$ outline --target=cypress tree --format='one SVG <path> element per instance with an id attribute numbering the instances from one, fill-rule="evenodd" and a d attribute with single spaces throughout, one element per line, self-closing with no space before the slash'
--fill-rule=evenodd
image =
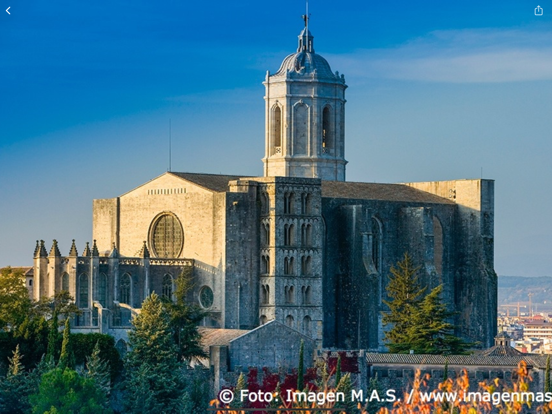
<path id="1" fill-rule="evenodd" d="M 341 356 L 342 355 L 338 354 L 337 362 L 336 364 L 335 383 L 336 387 L 338 386 L 341 380 Z"/>
<path id="2" fill-rule="evenodd" d="M 51 364 L 55 364 L 58 356 L 59 328 L 58 319 L 58 315 L 57 311 L 54 311 L 51 319 L 50 324 L 48 336 L 47 361 Z"/>
<path id="3" fill-rule="evenodd" d="M 68 368 L 73 369 L 75 368 L 75 360 L 74 353 L 72 347 L 72 343 L 70 329 L 70 324 L 69 319 L 66 319 L 65 326 L 63 334 L 63 338 L 61 352 L 59 362 L 59 367 L 62 369 Z"/>
<path id="4" fill-rule="evenodd" d="M 297 384 L 297 390 L 302 391 L 304 387 L 304 342 L 302 339 L 300 344 L 299 361 L 298 371 Z"/>
<path id="5" fill-rule="evenodd" d="M 552 392 L 551 384 L 550 371 L 550 355 L 548 355 L 547 358 L 546 362 L 545 375 L 545 379 L 544 392 Z"/>

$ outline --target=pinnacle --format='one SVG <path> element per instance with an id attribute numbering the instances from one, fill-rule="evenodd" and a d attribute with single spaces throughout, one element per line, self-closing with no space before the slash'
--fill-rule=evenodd
<path id="1" fill-rule="evenodd" d="M 49 256 L 60 257 L 61 255 L 60 251 L 58 247 L 58 242 L 54 238 L 53 242 L 49 255 Z"/>
<path id="2" fill-rule="evenodd" d="M 86 246 L 83 252 L 83 257 L 90 257 L 91 255 L 90 247 L 89 246 L 89 242 L 86 242 Z"/>
<path id="3" fill-rule="evenodd" d="M 75 243 L 75 239 L 73 239 L 69 254 L 70 257 L 76 257 L 78 256 L 78 252 Z"/>

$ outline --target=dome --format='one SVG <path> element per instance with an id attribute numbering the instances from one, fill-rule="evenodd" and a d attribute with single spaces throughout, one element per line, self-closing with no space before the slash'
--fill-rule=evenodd
<path id="1" fill-rule="evenodd" d="M 301 51 L 287 56 L 282 63 L 279 70 L 275 75 L 285 75 L 287 71 L 296 73 L 310 75 L 316 72 L 317 76 L 321 78 L 339 79 L 332 71 L 328 62 L 321 56 L 315 53 Z"/>
<path id="2" fill-rule="evenodd" d="M 307 28 L 304 28 L 299 35 L 299 43 L 297 52 L 287 56 L 283 61 L 279 69 L 274 76 L 285 76 L 288 72 L 303 75 L 311 75 L 316 74 L 317 78 L 322 78 L 334 80 L 340 80 L 339 75 L 333 73 L 327 60 L 314 52 L 313 43 L 313 36 Z"/>

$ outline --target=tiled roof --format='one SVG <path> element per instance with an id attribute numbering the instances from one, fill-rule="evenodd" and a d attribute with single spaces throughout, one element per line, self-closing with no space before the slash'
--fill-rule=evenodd
<path id="1" fill-rule="evenodd" d="M 386 364 L 409 365 L 437 365 L 444 366 L 447 361 L 449 366 L 505 366 L 516 367 L 523 359 L 528 365 L 543 368 L 546 364 L 546 355 L 524 354 L 520 354 L 516 356 L 489 356 L 481 354 L 477 355 L 450 355 L 446 356 L 440 355 L 404 354 L 366 353 L 366 360 L 368 364 Z"/>
<path id="2" fill-rule="evenodd" d="M 389 201 L 406 202 L 417 202 L 439 204 L 456 204 L 452 201 L 411 187 L 403 184 L 391 184 L 371 183 L 349 182 L 327 181 L 322 181 L 322 197 L 329 198 L 360 199 Z"/>
<path id="3" fill-rule="evenodd" d="M 237 180 L 241 178 L 246 178 L 245 176 L 235 175 L 202 174 L 198 173 L 189 173 L 169 172 L 172 174 L 210 190 L 217 192 L 223 192 L 228 191 L 228 182 L 233 180 Z"/>
<path id="4" fill-rule="evenodd" d="M 198 330 L 202 337 L 201 341 L 202 347 L 205 352 L 208 352 L 210 346 L 229 346 L 230 341 L 246 333 L 250 332 L 249 330 L 227 329 L 219 329 L 213 328 L 199 327 Z"/>
<path id="5" fill-rule="evenodd" d="M 483 352 L 482 355 L 489 356 L 519 356 L 524 354 L 511 346 L 498 345 L 495 346 Z"/>
<path id="6" fill-rule="evenodd" d="M 33 276 L 34 271 L 33 267 L 26 267 L 20 266 L 18 267 L 11 267 L 12 270 L 22 271 L 25 276 Z M 5 268 L 0 268 L 0 272 L 1 271 L 7 268 L 8 267 L 3 267 Z"/>

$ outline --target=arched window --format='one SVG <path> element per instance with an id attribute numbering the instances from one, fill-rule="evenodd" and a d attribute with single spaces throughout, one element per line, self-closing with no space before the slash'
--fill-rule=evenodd
<path id="1" fill-rule="evenodd" d="M 294 225 L 292 224 L 288 224 L 284 225 L 284 245 L 286 246 L 290 246 L 294 245 Z"/>
<path id="2" fill-rule="evenodd" d="M 294 287 L 292 286 L 285 286 L 284 293 L 285 291 L 285 303 L 287 304 L 291 304 L 295 303 L 295 296 Z"/>
<path id="3" fill-rule="evenodd" d="M 62 276 L 62 290 L 65 291 L 69 291 L 69 277 L 68 273 L 64 273 Z"/>
<path id="4" fill-rule="evenodd" d="M 434 246 L 434 263 L 436 271 L 438 275 L 442 275 L 443 271 L 443 233 L 442 226 L 438 218 L 434 216 L 433 219 L 433 224 Z"/>
<path id="5" fill-rule="evenodd" d="M 267 321 L 267 317 L 265 315 L 261 315 L 260 320 L 259 318 L 260 324 L 260 325 L 264 325 Z"/>
<path id="6" fill-rule="evenodd" d="M 308 315 L 303 318 L 303 322 L 302 331 L 305 335 L 310 336 L 311 336 L 311 319 Z"/>
<path id="7" fill-rule="evenodd" d="M 305 215 L 307 214 L 311 214 L 311 195 L 308 193 L 302 193 L 301 196 L 301 214 Z"/>
<path id="8" fill-rule="evenodd" d="M 311 287 L 309 286 L 307 286 L 302 288 L 303 304 L 308 305 L 312 304 L 311 303 Z"/>
<path id="9" fill-rule="evenodd" d="M 268 285 L 261 285 L 261 303 L 267 305 L 265 304 L 269 304 L 269 293 L 270 289 Z"/>
<path id="10" fill-rule="evenodd" d="M 107 275 L 101 272 L 98 276 L 97 297 L 98 303 L 99 301 L 103 308 L 107 306 L 107 289 L 108 291 Z"/>
<path id="11" fill-rule="evenodd" d="M 273 121 L 272 136 L 274 148 L 274 153 L 281 153 L 282 137 L 282 124 L 281 119 L 282 121 L 281 108 L 277 105 L 273 110 Z"/>
<path id="12" fill-rule="evenodd" d="M 308 275 L 312 274 L 312 261 L 311 257 L 307 255 L 308 256 L 302 256 L 301 259 L 301 274 L 304 275 Z"/>
<path id="13" fill-rule="evenodd" d="M 311 246 L 312 244 L 312 225 L 310 224 L 303 224 L 301 230 L 301 241 L 303 246 Z"/>
<path id="14" fill-rule="evenodd" d="M 78 290 L 79 294 L 79 307 L 82 308 L 88 308 L 89 292 L 88 279 L 88 275 L 83 273 L 79 277 L 79 286 Z"/>
<path id="15" fill-rule="evenodd" d="M 329 107 L 325 107 L 323 111 L 322 120 L 322 153 L 329 152 L 328 149 L 332 148 L 332 140 L 333 142 L 331 123 L 331 115 Z"/>
<path id="16" fill-rule="evenodd" d="M 306 105 L 301 103 L 294 106 L 293 111 L 293 118 L 292 122 L 293 128 L 293 135 L 292 139 L 293 145 L 293 155 L 298 155 L 307 154 L 308 143 L 309 139 L 309 129 L 308 125 L 309 121 L 309 107 Z"/>
<path id="17" fill-rule="evenodd" d="M 122 303 L 127 304 L 132 306 L 131 301 L 131 291 L 132 285 L 131 276 L 127 273 L 126 273 L 121 277 L 121 281 L 119 289 L 119 302 Z"/>
<path id="18" fill-rule="evenodd" d="M 261 258 L 261 273 L 264 274 L 269 274 L 270 270 L 270 260 L 269 256 L 265 255 L 262 255 Z"/>
<path id="19" fill-rule="evenodd" d="M 294 275 L 294 258 L 292 257 L 285 257 L 284 260 L 284 275 Z"/>
<path id="20" fill-rule="evenodd" d="M 128 348 L 126 343 L 123 339 L 119 339 L 116 344 L 115 347 L 119 353 L 120 357 L 123 359 L 128 351 Z"/>
<path id="21" fill-rule="evenodd" d="M 284 196 L 284 214 L 293 214 L 294 212 L 294 193 L 290 192 L 292 193 L 285 193 Z"/>
<path id="22" fill-rule="evenodd" d="M 267 214 L 269 213 L 270 205 L 270 200 L 268 194 L 264 192 L 262 192 L 261 195 L 261 213 L 263 214 Z"/>
<path id="23" fill-rule="evenodd" d="M 372 246 L 372 257 L 373 263 L 376 269 L 379 273 L 381 270 L 381 263 L 382 259 L 381 255 L 382 233 L 380 222 L 376 219 L 372 218 L 371 222 Z"/>
<path id="24" fill-rule="evenodd" d="M 286 318 L 286 325 L 293 328 L 294 324 L 294 319 L 292 315 L 288 315 Z"/>
<path id="25" fill-rule="evenodd" d="M 268 223 L 262 223 L 261 227 L 262 235 L 262 243 L 265 247 L 266 246 L 270 244 L 270 224 Z"/>
<path id="26" fill-rule="evenodd" d="M 166 298 L 167 299 L 172 301 L 173 297 L 173 279 L 170 274 L 165 274 L 162 281 L 162 296 Z"/>

